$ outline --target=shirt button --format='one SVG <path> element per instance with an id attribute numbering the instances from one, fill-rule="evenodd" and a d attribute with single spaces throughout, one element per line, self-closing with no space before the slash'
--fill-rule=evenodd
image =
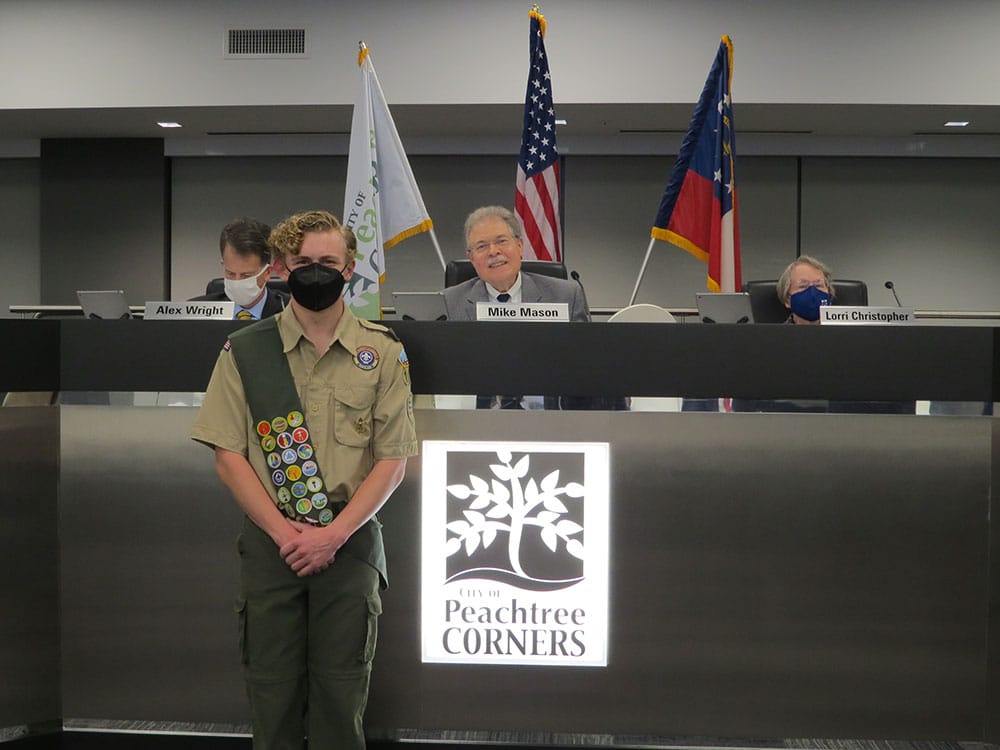
<path id="1" fill-rule="evenodd" d="M 310 410 L 312 413 L 316 413 L 320 410 L 318 404 L 314 404 L 310 406 Z"/>

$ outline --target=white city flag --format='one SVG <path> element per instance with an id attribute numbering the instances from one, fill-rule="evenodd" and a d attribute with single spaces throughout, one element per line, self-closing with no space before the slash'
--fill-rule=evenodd
<path id="1" fill-rule="evenodd" d="M 415 181 L 375 71 L 368 49 L 362 44 L 359 56 L 362 79 L 353 114 L 343 221 L 355 233 L 357 240 L 357 256 L 354 274 L 348 283 L 345 300 L 358 317 L 375 320 L 381 318 L 380 283 L 386 274 L 385 251 L 408 237 L 433 229 L 432 224 Z"/>

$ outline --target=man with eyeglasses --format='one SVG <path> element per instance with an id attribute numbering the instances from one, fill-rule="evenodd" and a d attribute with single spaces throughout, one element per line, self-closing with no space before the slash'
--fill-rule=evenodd
<path id="1" fill-rule="evenodd" d="M 583 290 L 577 282 L 521 271 L 523 243 L 519 221 L 511 211 L 501 206 L 487 206 L 476 209 L 468 216 L 465 223 L 466 254 L 477 273 L 477 277 L 443 290 L 448 320 L 468 321 L 476 320 L 477 302 L 487 302 L 516 304 L 525 303 L 568 303 L 570 321 L 589 322 L 590 316 Z M 598 400 L 562 396 L 478 395 L 476 408 L 525 409 L 578 409 L 601 408 Z"/>
<path id="2" fill-rule="evenodd" d="M 287 218 L 271 233 L 269 241 L 276 267 L 291 289 L 291 303 L 282 313 L 234 332 L 220 354 L 190 437 L 214 449 L 216 472 L 246 515 L 237 545 L 241 561 L 239 611 L 242 657 L 253 722 L 253 748 L 300 748 L 308 735 L 309 747 L 364 750 L 363 718 L 382 605 L 379 590 L 387 585 L 386 561 L 377 513 L 403 479 L 407 457 L 417 454 L 408 358 L 389 328 L 355 317 L 342 299 L 345 284 L 353 274 L 356 243 L 350 230 L 327 211 L 310 211 Z"/>
<path id="3" fill-rule="evenodd" d="M 234 318 L 240 320 L 257 320 L 277 314 L 288 304 L 289 295 L 279 290 L 268 288 L 267 283 L 271 276 L 270 251 L 268 245 L 270 227 L 258 220 L 243 218 L 225 225 L 220 236 L 220 248 L 224 290 L 192 298 L 196 301 L 217 301 L 230 300 L 234 302 Z"/>
<path id="4" fill-rule="evenodd" d="M 583 292 L 579 284 L 567 280 L 521 271 L 523 241 L 519 223 L 512 212 L 502 206 L 488 206 L 475 209 L 465 221 L 466 254 L 476 271 L 478 277 L 443 290 L 448 320 L 475 320 L 477 302 L 516 303 L 568 303 L 570 320 L 586 322 L 591 319 Z"/>

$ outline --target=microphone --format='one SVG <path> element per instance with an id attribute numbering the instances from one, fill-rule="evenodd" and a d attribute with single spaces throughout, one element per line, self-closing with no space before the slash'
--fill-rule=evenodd
<path id="1" fill-rule="evenodd" d="M 576 270 L 572 270 L 570 273 L 571 278 L 578 284 L 581 290 L 583 297 L 584 304 L 589 316 L 589 303 L 587 300 L 585 289 L 580 279 L 580 276 Z"/>
<path id="2" fill-rule="evenodd" d="M 897 305 L 897 307 L 902 307 L 900 300 L 895 290 L 894 285 L 892 281 L 886 281 L 884 284 L 885 288 L 891 291 Z"/>

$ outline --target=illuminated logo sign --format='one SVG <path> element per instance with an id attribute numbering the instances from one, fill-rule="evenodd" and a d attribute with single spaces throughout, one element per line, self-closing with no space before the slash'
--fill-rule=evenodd
<path id="1" fill-rule="evenodd" d="M 607 666 L 609 449 L 606 443 L 424 441 L 422 451 L 422 657 L 424 662 L 478 664 L 583 666 Z"/>

